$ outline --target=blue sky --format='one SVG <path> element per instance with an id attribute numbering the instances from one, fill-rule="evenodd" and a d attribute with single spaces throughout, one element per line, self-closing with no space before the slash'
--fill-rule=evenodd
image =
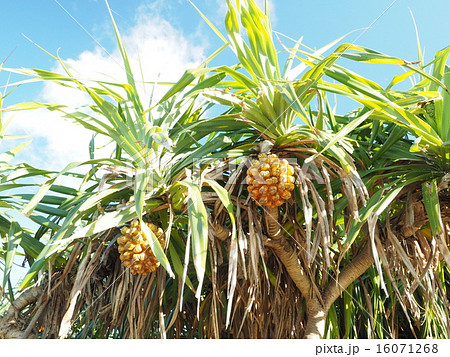
<path id="1" fill-rule="evenodd" d="M 435 52 L 450 45 L 448 16 L 450 12 L 450 2 L 443 0 L 384 0 L 372 1 L 350 0 L 346 1 L 326 0 L 314 1 L 292 0 L 270 0 L 270 7 L 274 30 L 296 39 L 303 37 L 303 43 L 313 48 L 319 48 L 341 36 L 350 33 L 345 40 L 412 61 L 417 59 L 416 37 L 410 10 L 414 14 L 426 59 L 431 60 Z M 67 61 L 82 73 L 92 77 L 103 72 L 120 79 L 124 71 L 116 62 L 117 54 L 114 37 L 105 2 L 101 0 L 19 0 L 15 1 L 3 1 L 0 16 L 0 62 L 9 57 L 4 67 L 31 67 L 51 70 L 57 68 L 55 60 L 38 48 L 32 41 Z M 109 2 L 131 57 L 140 57 L 144 67 L 145 79 L 151 81 L 159 75 L 161 79 L 175 81 L 186 68 L 194 67 L 221 45 L 221 41 L 211 30 L 187 0 L 110 0 Z M 19 157 L 43 168 L 61 168 L 70 161 L 87 159 L 87 147 L 90 137 L 83 129 L 47 113 L 40 112 L 16 113 L 10 132 L 30 135 L 33 141 Z M 4 106 L 23 101 L 43 101 L 66 104 L 75 106 L 83 103 L 84 97 L 67 93 L 49 85 L 27 85 L 21 87 L 5 100 Z M 384 85 L 388 83 L 394 74 L 401 73 L 401 69 L 390 66 L 347 63 L 341 58 L 342 64 L 351 66 L 358 72 Z M 222 30 L 226 0 L 192 0 L 218 28 Z M 221 63 L 232 64 L 236 62 L 230 49 L 220 57 Z M 0 87 L 17 78 L 9 79 L 5 71 L 0 74 Z"/>

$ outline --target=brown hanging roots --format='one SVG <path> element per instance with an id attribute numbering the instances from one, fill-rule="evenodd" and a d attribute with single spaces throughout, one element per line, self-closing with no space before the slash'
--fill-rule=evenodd
<path id="1" fill-rule="evenodd" d="M 122 236 L 119 237 L 117 241 L 119 246 L 118 250 L 120 254 L 120 258 L 125 268 L 130 268 L 130 270 L 133 275 L 138 274 L 146 275 L 154 271 L 160 265 L 149 245 L 147 240 L 142 233 L 139 225 L 139 221 L 136 219 L 130 223 L 130 227 L 123 227 L 121 230 Z M 146 223 L 158 239 L 161 245 L 164 245 L 165 240 L 163 230 L 159 227 L 152 223 Z"/>
<path id="2" fill-rule="evenodd" d="M 252 160 L 252 165 L 247 171 L 247 176 L 246 181 L 248 185 L 247 189 L 251 196 L 255 200 L 258 205 L 270 208 L 281 206 L 287 200 L 291 197 L 291 192 L 294 188 L 295 179 L 293 175 L 294 171 L 293 167 L 289 165 L 287 159 L 279 159 L 276 154 L 265 154 L 263 153 L 258 155 L 258 160 Z"/>

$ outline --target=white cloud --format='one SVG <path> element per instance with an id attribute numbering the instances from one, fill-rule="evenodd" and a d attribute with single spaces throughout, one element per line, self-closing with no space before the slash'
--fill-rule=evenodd
<path id="1" fill-rule="evenodd" d="M 176 81 L 187 68 L 196 68 L 204 59 L 204 47 L 201 42 L 195 43 L 177 30 L 168 22 L 153 13 L 141 14 L 136 19 L 136 25 L 122 35 L 136 80 L 154 81 L 158 79 L 162 81 Z M 55 169 L 61 169 L 71 161 L 84 161 L 88 159 L 88 146 L 92 133 L 82 127 L 70 121 L 62 119 L 57 113 L 40 110 L 13 113 L 15 117 L 8 133 L 15 134 L 27 134 L 33 138 L 33 142 L 24 151 L 21 158 L 26 154 L 26 161 L 40 168 Z M 126 74 L 120 56 L 120 52 L 116 48 L 110 55 L 103 49 L 99 47 L 91 51 L 85 51 L 75 58 L 64 60 L 74 69 L 73 74 L 80 74 L 83 78 L 112 80 L 125 82 Z M 45 84 L 38 98 L 24 99 L 31 101 L 35 100 L 47 103 L 64 104 L 70 107 L 75 107 L 89 103 L 89 99 L 86 93 L 62 87 L 49 82 Z M 142 103 L 147 106 L 150 88 L 141 85 Z M 169 88 L 165 87 L 155 92 L 158 97 Z M 60 67 L 55 64 L 54 71 L 61 71 Z"/>

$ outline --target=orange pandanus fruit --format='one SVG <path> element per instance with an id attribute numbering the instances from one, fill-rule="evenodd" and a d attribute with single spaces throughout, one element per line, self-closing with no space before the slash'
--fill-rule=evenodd
<path id="1" fill-rule="evenodd" d="M 123 227 L 121 230 L 122 236 L 119 237 L 117 241 L 119 246 L 118 250 L 120 254 L 120 258 L 125 268 L 130 268 L 132 275 L 139 274 L 145 275 L 154 271 L 160 264 L 150 247 L 148 242 L 142 233 L 138 220 L 136 219 L 130 223 L 130 227 Z M 152 223 L 146 223 L 158 239 L 161 245 L 164 246 L 164 233 L 161 228 Z"/>
<path id="2" fill-rule="evenodd" d="M 247 176 L 246 180 L 248 185 L 248 191 L 258 205 L 265 206 L 269 208 L 278 207 L 291 197 L 291 192 L 294 188 L 295 179 L 293 175 L 295 171 L 286 159 L 279 159 L 276 154 L 259 154 L 257 160 L 252 160 L 252 165 L 247 171 Z"/>

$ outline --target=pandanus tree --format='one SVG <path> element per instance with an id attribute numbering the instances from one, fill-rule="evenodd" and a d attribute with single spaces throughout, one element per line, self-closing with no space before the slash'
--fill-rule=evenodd
<path id="1" fill-rule="evenodd" d="M 336 86 L 337 91 L 343 89 L 353 98 L 364 106 L 361 110 L 375 110 L 369 118 L 374 120 L 369 130 L 360 127 L 357 139 L 365 141 L 367 146 L 361 159 L 369 183 L 381 180 L 383 184 L 374 196 L 384 197 L 382 209 L 377 209 L 370 212 L 372 219 L 378 219 L 381 215 L 385 216 L 382 226 L 374 234 L 386 274 L 389 278 L 391 295 L 396 295 L 411 327 L 412 336 L 447 337 L 449 332 L 447 319 L 448 309 L 448 280 L 449 248 L 448 204 L 449 154 L 448 147 L 449 113 L 447 109 L 449 101 L 448 82 L 449 68 L 446 64 L 449 53 L 448 47 L 436 53 L 434 60 L 425 65 L 419 50 L 419 61 L 414 66 L 406 61 L 363 48 L 359 48 L 359 53 L 347 53 L 342 55 L 353 60 L 395 64 L 405 66 L 405 73 L 394 77 L 386 89 L 382 90 L 372 82 L 348 92 L 348 86 Z M 413 86 L 405 90 L 393 90 L 394 86 L 413 76 Z M 419 324 L 420 309 L 425 309 L 430 316 L 422 317 L 426 323 Z M 346 84 L 347 79 L 340 82 Z"/>
<path id="2" fill-rule="evenodd" d="M 65 74 L 30 69 L 8 70 L 32 77 L 23 81 L 47 81 L 87 93 L 92 102 L 74 110 L 59 103 L 22 103 L 7 110 L 42 108 L 58 112 L 90 130 L 97 137 L 110 137 L 111 157 L 70 164 L 57 174 L 26 167 L 1 177 L 5 188 L 21 188 L 21 180 L 31 177 L 49 177 L 34 195 L 19 193 L 4 195 L 1 200 L 39 224 L 39 229 L 18 240 L 15 231 L 1 234 L 8 238 L 3 259 L 10 262 L 20 245 L 31 266 L 21 285 L 23 299 L 15 300 L 24 329 L 8 326 L 23 337 L 114 337 L 119 338 L 178 337 L 237 338 L 398 337 L 408 328 L 412 335 L 441 337 L 448 334 L 448 205 L 448 134 L 447 49 L 437 54 L 431 75 L 422 63 L 417 65 L 364 48 L 336 41 L 314 52 L 298 41 L 277 51 L 267 9 L 263 13 L 252 0 L 228 2 L 224 35 L 205 19 L 225 44 L 198 68 L 187 71 L 160 99 L 144 106 L 140 86 L 149 85 L 135 80 L 127 54 L 113 20 L 126 75 L 126 84 L 79 78 L 57 57 Z M 341 57 L 359 61 L 389 63 L 406 67 L 410 71 L 395 78 L 387 89 L 337 64 Z M 361 107 L 339 116 L 329 103 L 330 95 L 351 97 Z M 229 46 L 236 56 L 237 64 L 208 67 L 210 60 Z M 393 86 L 415 73 L 422 79 L 409 90 L 393 90 Z M 77 177 L 81 182 L 77 189 L 57 183 L 62 176 Z M 437 321 L 423 328 L 414 324 L 423 317 L 420 308 L 427 308 L 426 322 Z M 72 172 L 79 166 L 90 167 L 85 175 Z M 392 326 L 398 315 L 406 321 Z M 8 277 L 6 273 L 2 289 L 7 290 Z M 354 315 L 360 313 L 361 319 L 354 324 Z"/>

